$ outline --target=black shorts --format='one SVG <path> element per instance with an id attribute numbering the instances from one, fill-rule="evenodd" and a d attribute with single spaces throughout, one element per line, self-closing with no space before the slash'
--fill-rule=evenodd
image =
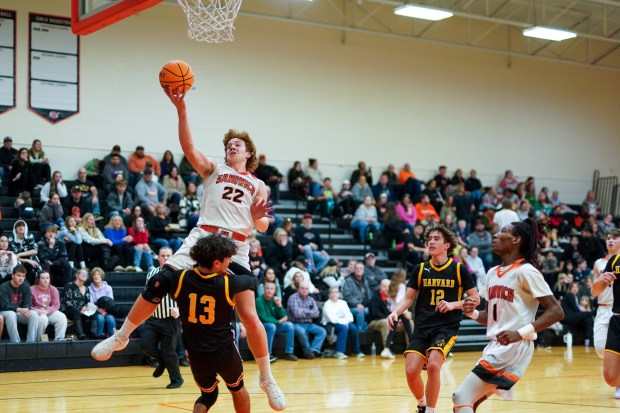
<path id="1" fill-rule="evenodd" d="M 442 351 L 445 358 L 450 351 L 456 341 L 460 323 L 450 323 L 452 324 L 427 327 L 415 328 L 413 334 L 412 338 L 405 352 L 405 357 L 407 353 L 417 353 L 426 359 L 430 350 L 438 350 Z"/>
<path id="2" fill-rule="evenodd" d="M 605 351 L 607 351 L 620 355 L 620 315 L 613 315 L 610 320 L 605 348 Z"/>
<path id="3" fill-rule="evenodd" d="M 243 369 L 242 360 L 238 351 L 235 345 L 231 345 L 219 351 L 187 351 L 188 358 L 193 376 L 196 383 L 202 392 L 206 393 L 210 393 L 215 390 L 219 382 L 216 375 L 219 375 L 230 390 L 236 391 L 243 387 Z"/>

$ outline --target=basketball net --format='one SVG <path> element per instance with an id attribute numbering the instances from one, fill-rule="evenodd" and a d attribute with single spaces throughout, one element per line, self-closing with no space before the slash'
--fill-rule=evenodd
<path id="1" fill-rule="evenodd" d="M 180 5 L 183 9 L 186 15 L 188 23 L 188 36 L 192 39 L 199 41 L 204 41 L 210 43 L 221 43 L 233 40 L 234 21 L 241 6 L 242 0 L 204 0 L 206 4 L 203 4 L 202 0 L 177 0 Z"/>

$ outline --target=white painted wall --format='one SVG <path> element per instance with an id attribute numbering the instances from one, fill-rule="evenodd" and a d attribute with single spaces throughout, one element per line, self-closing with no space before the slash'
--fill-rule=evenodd
<path id="1" fill-rule="evenodd" d="M 494 184 L 505 169 L 512 169 L 518 177 L 536 176 L 538 185 L 560 190 L 564 201 L 580 203 L 591 184 L 593 169 L 600 169 L 603 175 L 620 175 L 616 150 L 620 125 L 620 79 L 616 73 L 555 63 L 517 60 L 509 68 L 504 57 L 455 48 L 349 33 L 344 44 L 339 32 L 243 17 L 238 18 L 234 43 L 213 46 L 187 39 L 184 18 L 178 6 L 161 5 L 81 39 L 81 114 L 53 126 L 27 109 L 28 12 L 69 16 L 70 0 L 4 0 L 1 7 L 18 11 L 17 54 L 17 108 L 0 117 L 0 135 L 12 135 L 15 146 L 28 145 L 34 138 L 41 138 L 53 166 L 71 180 L 78 166 L 92 158 L 104 156 L 115 142 L 128 154 L 140 143 L 157 158 L 168 148 L 181 157 L 176 135 L 176 113 L 158 86 L 158 70 L 166 60 L 183 59 L 190 63 L 196 76 L 195 87 L 187 97 L 194 136 L 206 152 L 221 160 L 221 138 L 228 128 L 248 130 L 268 159 L 285 173 L 294 160 L 318 157 L 322 171 L 338 182 L 348 176 L 359 159 L 371 164 L 376 176 L 390 162 L 399 166 L 408 161 L 420 178 L 430 178 L 439 164 L 447 164 L 450 174 L 457 168 L 476 168 L 484 184 Z"/>

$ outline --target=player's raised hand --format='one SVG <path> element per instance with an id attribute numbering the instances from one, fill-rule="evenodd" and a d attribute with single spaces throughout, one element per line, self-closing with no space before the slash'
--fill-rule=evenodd
<path id="1" fill-rule="evenodd" d="M 184 100 L 186 93 L 182 87 L 179 87 L 174 90 L 167 88 L 162 88 L 171 101 L 174 106 L 179 110 L 185 108 L 185 102 Z"/>
<path id="2" fill-rule="evenodd" d="M 258 198 L 257 197 L 253 203 L 252 202 L 251 208 L 251 212 L 253 220 L 257 220 L 268 216 L 270 211 L 271 212 L 276 208 L 272 205 L 271 201 Z"/>

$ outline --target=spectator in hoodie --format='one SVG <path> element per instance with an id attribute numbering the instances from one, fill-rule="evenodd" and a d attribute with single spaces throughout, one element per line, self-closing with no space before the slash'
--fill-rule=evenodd
<path id="1" fill-rule="evenodd" d="M 112 287 L 105 281 L 105 273 L 102 268 L 96 267 L 91 270 L 91 277 L 92 281 L 88 287 L 90 295 L 90 302 L 98 307 L 95 313 L 97 327 L 96 334 L 96 338 L 101 339 L 106 337 L 104 336 L 112 336 L 116 327 L 115 317 L 102 304 L 101 297 L 107 297 L 113 300 L 114 298 Z"/>
<path id="2" fill-rule="evenodd" d="M 9 242 L 6 236 L 2 235 L 0 238 L 0 284 L 11 279 L 11 277 L 13 270 L 17 264 L 17 259 L 16 254 L 9 249 Z M 2 330 L 0 327 L 0 335 Z"/>
<path id="3" fill-rule="evenodd" d="M 18 323 L 28 325 L 27 342 L 35 342 L 38 338 L 40 319 L 39 315 L 36 311 L 32 309 L 32 298 L 30 289 L 30 285 L 26 280 L 26 269 L 22 266 L 16 266 L 13 271 L 12 277 L 10 282 L 6 282 L 0 285 L 0 314 L 4 320 L 11 343 L 18 343 L 21 341 L 17 326 Z"/>
<path id="4" fill-rule="evenodd" d="M 74 268 L 78 263 L 80 268 L 86 268 L 85 260 L 82 245 L 82 238 L 78 228 L 76 219 L 70 215 L 66 221 L 61 218 L 56 220 L 56 224 L 59 229 L 57 238 L 64 242 L 67 252 L 67 256 L 70 267 Z"/>
<path id="5" fill-rule="evenodd" d="M 143 211 L 150 213 L 150 215 L 155 215 L 155 208 L 160 203 L 165 204 L 167 200 L 168 194 L 167 190 L 159 183 L 153 180 L 153 169 L 145 169 L 141 180 L 139 180 L 135 187 L 136 193 L 137 203 L 141 205 Z"/>
<path id="6" fill-rule="evenodd" d="M 48 272 L 44 271 L 37 276 L 34 286 L 30 287 L 32 299 L 32 310 L 36 311 L 40 317 L 39 324 L 39 330 L 37 334 L 40 337 L 45 331 L 48 325 L 52 325 L 54 329 L 54 340 L 64 340 L 67 327 L 67 319 L 64 313 L 60 311 L 60 299 L 58 289 L 50 284 L 51 277 Z"/>
<path id="7" fill-rule="evenodd" d="M 45 231 L 44 235 L 38 244 L 38 256 L 43 270 L 49 273 L 52 281 L 52 285 L 57 286 L 63 286 L 71 280 L 71 268 L 69 264 L 65 245 L 62 241 L 57 239 L 57 228 L 54 226 L 50 226 Z"/>
<path id="8" fill-rule="evenodd" d="M 27 273 L 26 277 L 28 281 L 34 283 L 35 277 L 40 270 L 40 263 L 37 255 L 38 251 L 38 247 L 33 235 L 28 231 L 28 227 L 25 221 L 19 220 L 14 223 L 12 236 L 9 236 L 9 249 L 15 253 L 19 264 L 26 268 Z"/>
<path id="9" fill-rule="evenodd" d="M 66 216 L 74 216 L 78 224 L 81 224 L 83 219 L 86 214 L 92 212 L 89 203 L 82 197 L 82 193 L 79 186 L 73 186 L 70 192 L 70 196 L 64 199 L 62 203 L 64 212 L 65 212 Z"/>
<path id="10" fill-rule="evenodd" d="M 43 206 L 39 212 L 39 226 L 41 230 L 45 230 L 48 226 L 53 226 L 57 219 L 64 217 L 64 211 L 58 194 L 53 194 L 49 200 Z"/>

